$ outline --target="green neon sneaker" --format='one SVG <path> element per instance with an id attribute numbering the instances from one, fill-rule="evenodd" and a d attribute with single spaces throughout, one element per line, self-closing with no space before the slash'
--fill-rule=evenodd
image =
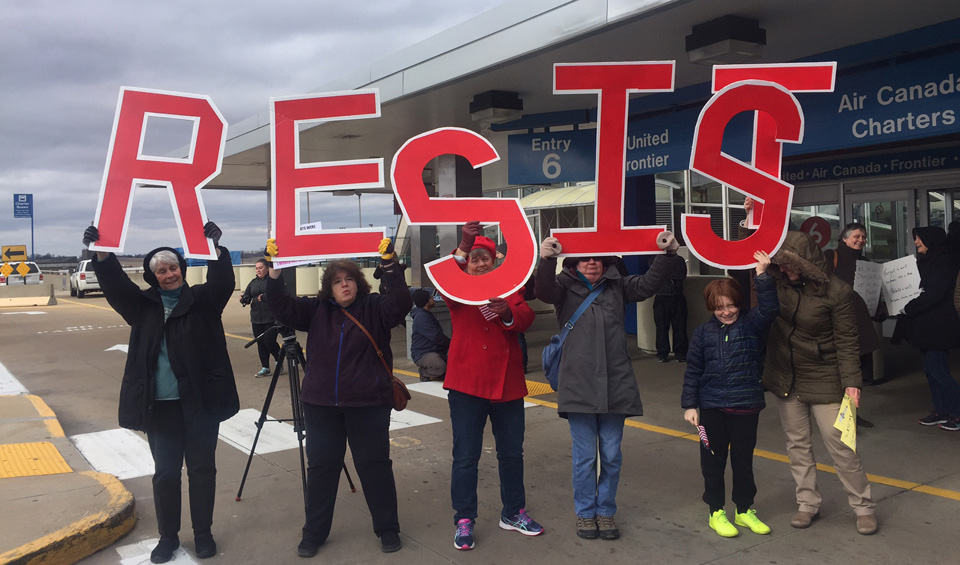
<path id="1" fill-rule="evenodd" d="M 709 526 L 719 534 L 720 536 L 730 538 L 738 536 L 740 531 L 732 524 L 729 521 L 724 510 L 721 509 L 710 515 L 709 522 Z"/>
<path id="2" fill-rule="evenodd" d="M 771 528 L 757 518 L 755 509 L 749 509 L 744 513 L 735 512 L 735 524 L 741 526 L 748 527 L 753 533 L 762 535 L 771 533 Z"/>

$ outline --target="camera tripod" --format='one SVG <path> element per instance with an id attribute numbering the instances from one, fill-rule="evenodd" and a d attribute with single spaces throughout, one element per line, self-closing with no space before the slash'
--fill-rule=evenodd
<path id="1" fill-rule="evenodd" d="M 295 332 L 287 330 L 280 325 L 274 325 L 248 343 L 243 347 L 248 348 L 262 339 L 274 339 L 278 331 L 283 337 L 283 343 L 259 419 L 255 423 L 257 429 L 235 501 L 241 501 L 242 493 L 263 426 L 266 421 L 281 422 L 293 422 L 294 430 L 297 434 L 304 501 L 306 505 L 307 479 L 304 452 L 305 423 L 300 396 L 301 383 L 299 366 L 305 365 L 302 348 L 297 341 Z M 286 359 L 291 402 L 292 414 L 291 419 L 268 419 L 268 412 L 283 365 Z M 352 493 L 357 491 L 345 463 L 344 462 L 343 470 Z"/>

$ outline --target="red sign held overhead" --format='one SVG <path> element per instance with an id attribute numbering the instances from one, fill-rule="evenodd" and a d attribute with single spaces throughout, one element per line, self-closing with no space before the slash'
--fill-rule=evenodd
<path id="1" fill-rule="evenodd" d="M 597 187 L 594 228 L 564 229 L 553 229 L 550 234 L 560 240 L 564 255 L 652 254 L 661 252 L 656 243 L 656 237 L 666 226 L 625 226 L 623 218 L 626 142 L 629 94 L 643 92 L 669 92 L 674 90 L 674 61 L 660 62 L 590 63 L 556 64 L 554 68 L 554 93 L 596 93 L 599 97 L 597 133 L 598 138 Z"/>
<path id="2" fill-rule="evenodd" d="M 299 195 L 305 192 L 384 187 L 383 158 L 330 162 L 306 163 L 300 162 L 299 139 L 300 125 L 339 120 L 376 118 L 380 116 L 379 92 L 375 89 L 291 97 L 271 100 L 273 205 L 273 234 L 280 253 L 277 260 L 298 261 L 336 257 L 376 256 L 379 243 L 386 235 L 385 227 L 317 231 L 299 234 L 299 226 L 304 223 L 301 219 Z"/>
<path id="3" fill-rule="evenodd" d="M 499 156 L 490 142 L 475 132 L 458 128 L 441 128 L 411 138 L 397 151 L 392 164 L 391 177 L 397 201 L 410 225 L 454 225 L 476 220 L 489 225 L 499 224 L 500 230 L 511 249 L 501 265 L 488 273 L 477 276 L 467 275 L 449 254 L 426 265 L 427 274 L 438 290 L 445 295 L 467 304 L 484 304 L 492 297 L 505 297 L 518 291 L 530 277 L 535 263 L 537 241 L 517 199 L 428 197 L 423 182 L 423 170 L 432 159 L 445 154 L 461 155 L 477 168 L 498 160 Z M 453 250 L 441 250 L 442 255 Z"/>
<path id="4" fill-rule="evenodd" d="M 164 185 L 169 193 L 186 257 L 216 259 L 212 242 L 203 236 L 203 226 L 207 220 L 199 190 L 220 172 L 226 137 L 226 123 L 210 97 L 122 87 L 120 92 L 117 110 L 94 224 L 99 230 L 100 240 L 89 249 L 106 252 L 123 251 L 135 189 L 150 184 Z M 147 119 L 151 116 L 190 120 L 195 122 L 188 155 L 183 158 L 156 157 L 142 154 L 143 135 Z"/>

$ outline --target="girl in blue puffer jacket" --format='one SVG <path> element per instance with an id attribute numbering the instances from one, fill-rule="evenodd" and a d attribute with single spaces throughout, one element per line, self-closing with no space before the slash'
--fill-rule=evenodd
<path id="1" fill-rule="evenodd" d="M 761 375 L 762 371 L 761 354 L 769 327 L 779 313 L 779 302 L 773 278 L 766 271 L 770 264 L 770 256 L 760 250 L 753 256 L 757 261 L 755 282 L 758 307 L 740 312 L 742 293 L 740 285 L 731 277 L 711 281 L 703 291 L 707 309 L 714 313 L 714 317 L 696 329 L 688 353 L 681 403 L 685 410 L 684 419 L 705 433 L 707 442 L 701 441 L 701 466 L 705 487 L 702 499 L 709 505 L 709 526 L 722 537 L 735 537 L 740 533 L 725 515 L 725 490 L 724 477 L 729 447 L 733 479 L 732 499 L 736 506 L 735 523 L 759 534 L 769 534 L 770 528 L 757 518 L 755 510 L 751 508 L 757 491 L 753 475 L 752 458 L 757 439 L 759 414 L 765 405 Z"/>

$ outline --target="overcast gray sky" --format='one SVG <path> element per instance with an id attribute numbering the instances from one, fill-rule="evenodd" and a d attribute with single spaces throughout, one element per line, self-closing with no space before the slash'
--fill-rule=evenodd
<path id="1" fill-rule="evenodd" d="M 354 65 L 372 62 L 506 2 L 506 0 L 364 0 L 357 2 L 170 0 L 162 2 L 91 0 L 76 2 L 35 0 L 4 3 L 0 22 L 0 245 L 30 245 L 30 219 L 13 219 L 13 193 L 33 193 L 36 253 L 78 255 L 83 228 L 93 221 L 120 87 L 125 86 L 210 95 L 230 125 L 267 109 L 269 97 L 308 93 L 349 72 Z M 202 191 L 206 212 L 225 232 L 223 243 L 232 249 L 255 249 L 263 245 L 267 232 L 267 193 L 240 193 L 233 191 Z M 140 190 L 135 198 L 125 253 L 141 253 L 160 245 L 180 244 L 166 190 Z M 391 200 L 387 196 L 363 200 L 363 223 L 395 225 Z M 356 199 L 343 199 L 343 219 L 357 221 Z"/>

